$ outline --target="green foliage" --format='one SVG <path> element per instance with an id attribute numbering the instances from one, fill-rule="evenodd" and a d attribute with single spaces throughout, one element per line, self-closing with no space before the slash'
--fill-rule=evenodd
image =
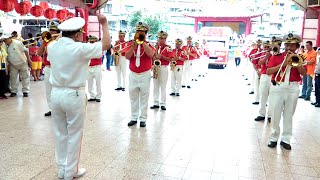
<path id="1" fill-rule="evenodd" d="M 149 34 L 155 35 L 150 38 L 151 39 L 156 39 L 156 35 L 158 31 L 164 30 L 164 31 L 168 30 L 168 27 L 166 25 L 167 20 L 166 20 L 165 16 L 163 16 L 159 14 L 148 14 L 145 12 L 143 12 L 140 10 L 130 15 L 128 25 L 130 26 L 129 28 L 131 29 L 131 33 L 134 33 L 136 24 L 141 21 L 142 22 L 146 23 L 150 28 L 150 29 L 148 33 Z"/>
<path id="2" fill-rule="evenodd" d="M 129 23 L 128 23 L 130 27 L 131 31 L 132 34 L 134 30 L 136 24 L 142 20 L 142 11 L 140 10 L 138 11 L 137 11 L 130 15 L 129 19 Z"/>

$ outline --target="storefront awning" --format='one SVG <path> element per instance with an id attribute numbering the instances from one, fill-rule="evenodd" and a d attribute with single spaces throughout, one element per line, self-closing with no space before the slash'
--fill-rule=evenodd
<path id="1" fill-rule="evenodd" d="M 293 0 L 293 1 L 298 9 L 304 11 L 307 9 L 307 0 Z"/>

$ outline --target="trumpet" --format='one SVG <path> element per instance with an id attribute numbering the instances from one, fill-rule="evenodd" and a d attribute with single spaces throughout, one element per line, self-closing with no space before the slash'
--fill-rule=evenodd
<path id="1" fill-rule="evenodd" d="M 304 61 L 304 57 L 301 56 L 303 55 L 299 55 L 292 53 L 294 52 L 288 51 L 275 77 L 275 80 L 272 81 L 272 84 L 275 85 L 280 85 L 283 80 L 283 79 L 288 68 L 290 65 L 293 68 L 297 68 L 302 66 L 305 65 Z M 287 62 L 287 66 L 286 66 L 284 71 L 282 71 L 282 69 L 284 66 L 285 62 Z M 279 76 L 281 77 L 279 82 L 275 81 L 277 80 Z"/>

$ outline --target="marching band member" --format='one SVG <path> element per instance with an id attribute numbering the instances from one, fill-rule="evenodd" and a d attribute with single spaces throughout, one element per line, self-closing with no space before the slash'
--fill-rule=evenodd
<path id="1" fill-rule="evenodd" d="M 126 74 L 127 66 L 127 60 L 125 57 L 125 52 L 129 46 L 126 44 L 128 44 L 125 40 L 125 38 L 126 32 L 121 30 L 119 32 L 119 40 L 117 41 L 116 42 L 114 46 L 115 53 L 115 61 L 119 61 L 114 63 L 116 67 L 115 67 L 117 75 L 118 84 L 116 89 L 114 90 L 120 90 L 125 91 Z M 122 84 L 121 81 L 121 77 L 122 79 Z M 119 57 L 116 57 L 117 56 Z M 119 59 L 116 59 L 117 58 Z"/>
<path id="2" fill-rule="evenodd" d="M 200 62 L 201 66 L 200 71 L 200 75 L 197 77 L 204 77 L 208 70 L 208 62 L 210 55 L 210 53 L 205 39 L 203 39 L 203 42 L 201 47 L 201 51 Z"/>
<path id="3" fill-rule="evenodd" d="M 270 136 L 270 142 L 268 143 L 268 147 L 273 148 L 277 146 L 277 142 L 279 138 L 280 132 L 280 127 L 279 125 L 281 117 L 281 114 L 283 114 L 283 131 L 281 135 L 281 140 L 280 145 L 287 150 L 291 150 L 290 140 L 292 136 L 292 118 L 294 114 L 296 107 L 298 99 L 299 93 L 299 85 L 298 83 L 301 79 L 300 75 L 306 75 L 306 70 L 303 65 L 293 68 L 287 61 L 291 59 L 290 56 L 300 47 L 301 38 L 297 35 L 291 34 L 291 33 L 283 37 L 285 45 L 285 52 L 280 55 L 271 57 L 267 66 L 267 74 L 272 76 L 272 84 L 270 88 L 269 101 L 271 109 L 272 128 L 271 129 L 272 133 Z M 290 54 L 289 56 L 288 51 Z"/>
<path id="4" fill-rule="evenodd" d="M 271 109 L 269 104 L 268 111 L 266 106 L 268 101 L 269 91 L 271 84 L 271 79 L 269 75 L 267 75 L 267 64 L 271 57 L 271 50 L 270 46 L 275 45 L 280 47 L 282 42 L 280 38 L 273 37 L 272 40 L 272 44 L 270 44 L 270 41 L 267 41 L 263 42 L 264 52 L 259 60 L 258 64 L 261 66 L 261 72 L 259 90 L 260 95 L 259 116 L 255 118 L 255 121 L 264 121 L 267 113 L 267 117 L 268 122 L 272 121 L 271 120 Z M 273 52 L 275 56 L 279 55 L 274 52 Z"/>
<path id="5" fill-rule="evenodd" d="M 56 162 L 59 168 L 58 178 L 69 180 L 73 179 L 73 177 L 80 177 L 84 175 L 87 169 L 82 168 L 78 168 L 83 130 L 83 126 L 86 115 L 86 108 L 87 102 L 85 88 L 87 77 L 87 70 L 89 61 L 94 58 L 101 58 L 102 52 L 110 47 L 110 38 L 107 21 L 105 16 L 101 14 L 97 14 L 98 20 L 102 27 L 102 41 L 94 43 L 83 43 L 83 28 L 85 24 L 85 20 L 80 17 L 71 18 L 61 23 L 58 27 L 62 32 L 62 36 L 59 40 L 48 45 L 48 58 L 51 64 L 51 72 L 50 81 L 52 85 L 51 97 L 52 107 L 52 124 L 55 141 Z"/>
<path id="6" fill-rule="evenodd" d="M 90 99 L 87 101 L 92 101 L 101 102 L 102 91 L 101 90 L 102 71 L 102 66 L 101 68 L 102 62 L 101 56 L 100 58 L 95 58 L 90 60 L 90 62 L 88 72 L 89 72 L 88 77 L 88 90 L 90 95 Z M 89 36 L 88 40 L 90 43 L 94 43 L 98 41 L 98 38 L 94 36 Z M 94 85 L 94 80 L 95 78 L 96 87 L 96 91 L 97 93 L 94 92 L 94 88 L 93 83 Z"/>
<path id="7" fill-rule="evenodd" d="M 259 96 L 260 98 L 259 89 L 259 84 L 261 72 L 260 73 L 260 68 L 261 68 L 258 62 L 261 56 L 261 50 L 262 52 L 261 46 L 262 42 L 259 38 L 256 43 L 257 44 L 257 48 L 254 49 L 250 52 L 249 57 L 251 58 L 251 62 L 254 70 L 253 73 L 253 86 L 254 90 L 253 93 L 255 96 L 255 101 L 251 104 L 258 105 L 259 103 Z"/>
<path id="8" fill-rule="evenodd" d="M 166 44 L 166 40 L 168 36 L 167 32 L 161 31 L 158 34 L 158 43 L 155 48 L 156 48 L 155 60 L 160 60 L 161 64 L 159 68 L 158 77 L 153 79 L 154 89 L 153 87 L 154 105 L 149 108 L 154 109 L 158 109 L 161 105 L 161 110 L 166 110 L 166 87 L 168 79 L 168 66 L 171 61 L 172 57 L 172 50 L 170 46 Z M 159 94 L 161 90 L 161 101 L 159 101 Z"/>
<path id="9" fill-rule="evenodd" d="M 136 32 L 134 41 L 128 43 L 131 48 L 125 53 L 125 57 L 129 60 L 129 67 L 130 71 L 129 80 L 129 93 L 131 104 L 131 120 L 128 124 L 128 126 L 132 126 L 137 124 L 138 117 L 140 120 L 140 127 L 145 127 L 146 123 L 148 107 L 149 94 L 150 88 L 151 73 L 152 63 L 152 59 L 155 53 L 153 48 L 147 41 L 146 43 L 146 38 L 149 28 L 145 23 L 139 22 L 136 27 Z M 140 113 L 140 119 L 139 117 Z"/>
<path id="10" fill-rule="evenodd" d="M 44 116 L 51 116 L 51 94 L 52 86 L 50 82 L 49 81 L 51 73 L 51 66 L 50 62 L 47 57 L 48 57 L 47 48 L 48 43 L 47 43 L 43 40 L 41 44 L 39 49 L 38 49 L 37 53 L 39 56 L 43 56 L 43 65 L 45 66 L 44 69 L 44 80 L 46 92 L 46 97 L 48 106 L 50 110 L 46 113 L 45 112 Z M 56 35 L 60 33 L 60 30 L 58 28 L 59 23 L 52 21 L 49 26 L 49 32 L 51 35 L 53 40 L 56 39 L 57 39 L 57 37 Z"/>
<path id="11" fill-rule="evenodd" d="M 199 42 L 195 42 L 195 46 L 194 47 L 196 54 L 196 56 L 194 60 L 193 61 L 193 65 L 194 71 L 192 75 L 192 81 L 195 80 L 193 81 L 197 81 L 197 77 L 200 77 L 200 73 L 201 69 L 200 70 L 201 64 L 202 63 L 200 58 L 202 54 L 201 51 L 200 47 L 199 46 Z"/>
<path id="12" fill-rule="evenodd" d="M 186 88 L 191 88 L 190 83 L 191 78 L 192 74 L 192 62 L 197 56 L 196 50 L 195 49 L 192 45 L 192 38 L 193 37 L 189 36 L 187 38 L 187 45 L 182 47 L 182 48 L 185 52 L 188 58 L 188 60 L 184 62 L 183 75 L 183 77 L 182 88 L 188 87 Z"/>
<path id="13" fill-rule="evenodd" d="M 306 58 L 307 66 L 306 64 L 307 73 L 302 79 L 302 87 L 301 96 L 298 97 L 301 98 L 302 98 L 306 100 L 306 101 L 310 101 L 311 92 L 312 90 L 313 80 L 316 63 L 317 52 L 313 49 L 312 42 L 313 41 L 307 41 L 306 44 L 306 52 L 303 54 Z"/>
<path id="14" fill-rule="evenodd" d="M 173 65 L 171 76 L 171 85 L 172 93 L 169 95 L 172 96 L 180 96 L 180 94 L 179 92 L 182 86 L 181 85 L 183 68 L 184 62 L 188 60 L 188 58 L 185 52 L 182 48 L 182 43 L 184 42 L 180 39 L 176 39 L 175 42 L 175 46 L 176 46 L 172 53 L 172 54 L 174 57 L 172 60 L 172 62 L 176 61 L 176 65 L 174 67 Z"/>

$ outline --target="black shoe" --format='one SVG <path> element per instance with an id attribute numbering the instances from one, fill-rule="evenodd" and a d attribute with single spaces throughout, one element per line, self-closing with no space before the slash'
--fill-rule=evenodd
<path id="1" fill-rule="evenodd" d="M 311 105 L 316 105 L 318 103 L 316 102 L 312 102 Z"/>
<path id="2" fill-rule="evenodd" d="M 115 89 L 116 91 L 123 90 L 121 89 L 123 88 L 119 87 Z"/>
<path id="3" fill-rule="evenodd" d="M 255 121 L 264 121 L 265 119 L 265 117 L 259 116 L 255 118 Z"/>
<path id="4" fill-rule="evenodd" d="M 251 104 L 255 105 L 259 105 L 259 102 L 254 102 Z"/>
<path id="5" fill-rule="evenodd" d="M 183 85 L 182 84 L 182 88 L 185 88 L 187 86 Z"/>
<path id="6" fill-rule="evenodd" d="M 144 122 L 140 122 L 140 127 L 145 127 L 146 125 L 146 123 Z"/>
<path id="7" fill-rule="evenodd" d="M 191 87 L 192 86 L 188 86 L 186 87 L 190 89 Z"/>
<path id="8" fill-rule="evenodd" d="M 191 80 L 194 81 L 194 79 Z"/>
<path id="9" fill-rule="evenodd" d="M 304 95 L 302 95 L 300 96 L 298 97 L 304 99 L 306 98 Z"/>
<path id="10" fill-rule="evenodd" d="M 101 100 L 100 99 L 96 99 L 96 102 L 101 102 Z"/>
<path id="11" fill-rule="evenodd" d="M 277 146 L 277 142 L 273 142 L 271 141 L 268 143 L 268 147 L 273 148 L 275 148 Z"/>
<path id="12" fill-rule="evenodd" d="M 245 78 L 245 80 L 248 80 L 248 78 Z"/>
<path id="13" fill-rule="evenodd" d="M 247 85 L 250 86 L 252 84 L 248 83 Z"/>
<path id="14" fill-rule="evenodd" d="M 90 102 L 95 101 L 97 100 L 94 98 L 90 98 L 88 101 Z"/>
<path id="15" fill-rule="evenodd" d="M 306 101 L 310 101 L 310 97 L 306 97 L 304 100 Z"/>
<path id="16" fill-rule="evenodd" d="M 157 109 L 161 106 L 156 105 L 152 105 L 154 106 L 150 107 L 150 109 Z"/>
<path id="17" fill-rule="evenodd" d="M 175 93 L 171 93 L 170 96 L 175 96 L 176 94 Z"/>
<path id="18" fill-rule="evenodd" d="M 48 112 L 43 115 L 45 116 L 48 117 L 46 116 L 51 116 L 51 111 Z"/>
<path id="19" fill-rule="evenodd" d="M 166 107 L 165 106 L 161 106 L 161 110 L 166 110 Z"/>
<path id="20" fill-rule="evenodd" d="M 10 97 L 14 97 L 18 95 L 16 93 L 12 93 L 11 92 Z"/>
<path id="21" fill-rule="evenodd" d="M 174 94 L 177 96 L 180 96 L 180 94 L 178 93 Z"/>
<path id="22" fill-rule="evenodd" d="M 271 117 L 268 117 L 267 119 L 269 124 L 271 121 Z"/>
<path id="23" fill-rule="evenodd" d="M 286 143 L 282 141 L 281 140 L 280 144 L 283 148 L 287 150 L 291 150 L 291 145 Z"/>
<path id="24" fill-rule="evenodd" d="M 252 91 L 248 94 L 254 94 L 254 92 Z"/>
<path id="25" fill-rule="evenodd" d="M 23 97 L 28 97 L 28 93 L 23 93 Z"/>
<path id="26" fill-rule="evenodd" d="M 128 124 L 128 126 L 132 126 L 138 123 L 136 122 L 138 121 L 133 121 L 131 120 Z"/>
<path id="27" fill-rule="evenodd" d="M 320 107 L 320 106 L 319 102 L 318 104 L 313 105 L 316 107 Z"/>
<path id="28" fill-rule="evenodd" d="M 123 88 L 120 90 L 125 91 L 125 88 Z"/>

